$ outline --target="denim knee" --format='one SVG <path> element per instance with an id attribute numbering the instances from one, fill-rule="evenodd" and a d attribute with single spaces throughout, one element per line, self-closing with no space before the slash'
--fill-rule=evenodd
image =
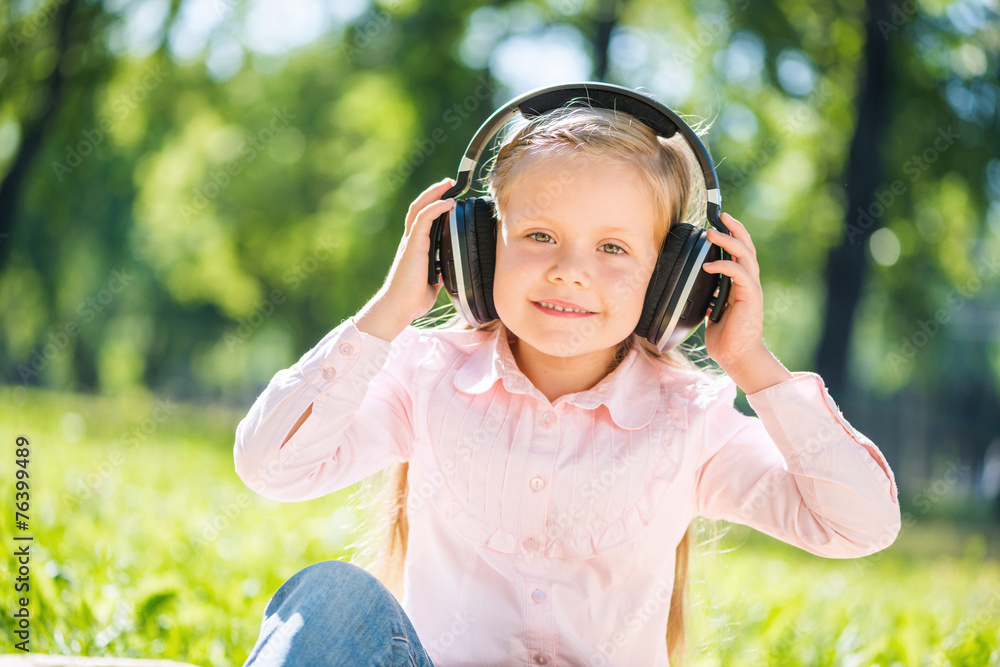
<path id="1" fill-rule="evenodd" d="M 270 600 L 265 611 L 265 615 L 273 614 L 291 595 L 307 595 L 329 600 L 335 596 L 328 594 L 335 589 L 340 596 L 367 598 L 373 597 L 382 593 L 393 596 L 376 577 L 362 568 L 345 561 L 329 560 L 316 563 L 305 568 L 296 573 L 283 584 Z"/>
<path id="2" fill-rule="evenodd" d="M 424 666 L 431 665 L 409 620 L 391 592 L 375 577 L 362 568 L 344 561 L 333 560 L 313 564 L 296 573 L 282 585 L 267 604 L 258 642 L 245 664 L 257 667 L 280 665 Z"/>

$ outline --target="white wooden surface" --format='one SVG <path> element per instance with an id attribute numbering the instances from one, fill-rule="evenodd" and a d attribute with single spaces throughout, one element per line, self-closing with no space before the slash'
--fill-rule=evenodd
<path id="1" fill-rule="evenodd" d="M 0 655 L 0 667 L 198 667 L 187 663 L 177 662 L 166 660 L 102 657 L 84 657 L 44 654 L 28 653 Z"/>

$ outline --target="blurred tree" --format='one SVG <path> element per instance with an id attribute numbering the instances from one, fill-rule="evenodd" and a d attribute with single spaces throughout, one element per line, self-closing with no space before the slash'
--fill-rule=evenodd
<path id="1" fill-rule="evenodd" d="M 42 146 L 43 135 L 55 116 L 62 99 L 65 77 L 61 62 L 76 44 L 71 40 L 81 38 L 71 21 L 79 4 L 78 0 L 69 0 L 55 9 L 51 21 L 54 25 L 53 45 L 48 45 L 39 54 L 23 48 L 29 41 L 24 35 L 29 29 L 27 22 L 13 23 L 8 15 L 5 21 L 9 27 L 8 38 L 0 49 L 0 56 L 11 76 L 0 78 L 0 97 L 31 92 L 30 102 L 24 106 L 20 143 L 0 184 L 0 239 L 7 241 L 0 244 L 0 272 L 2 272 L 16 237 L 13 232 L 18 203 L 27 177 Z M 15 73 L 29 73 L 26 67 L 13 68 L 13 64 L 24 64 L 30 55 L 47 62 L 48 73 L 28 82 L 15 80 Z"/>
<path id="2" fill-rule="evenodd" d="M 125 49 L 139 6 L 106 13 L 98 2 L 87 17 L 76 17 L 91 77 L 83 76 L 77 58 L 68 58 L 70 91 L 26 185 L 12 262 L 1 274 L 3 370 L 8 381 L 65 386 L 78 380 L 108 392 L 148 385 L 180 395 L 213 394 L 237 401 L 253 395 L 281 363 L 287 363 L 365 301 L 383 279 L 393 257 L 406 205 L 430 182 L 452 172 L 464 143 L 492 108 L 495 85 L 488 74 L 456 66 L 453 51 L 433 45 L 458 43 L 471 5 L 374 7 L 331 27 L 325 35 L 285 55 L 274 56 L 235 44 L 243 64 L 220 76 L 217 57 L 246 18 L 242 5 L 233 5 L 210 32 L 202 51 L 182 59 L 173 51 L 184 32 L 184 5 L 175 4 L 153 32 L 160 46 L 145 56 Z M 44 8 L 20 21 L 32 27 L 30 48 L 43 51 L 47 22 Z M 28 97 L 35 88 L 28 55 L 15 62 L 21 92 Z M 9 182 L 28 170 L 8 168 L 25 160 L 0 162 Z M 22 124 L 13 107 L 3 108 L 0 123 Z M 403 39 L 408 34 L 428 35 L 427 41 Z"/>
<path id="3" fill-rule="evenodd" d="M 858 87 L 856 121 L 846 164 L 847 199 L 845 233 L 840 244 L 830 252 L 826 267 L 826 304 L 822 334 L 817 353 L 816 367 L 834 396 L 843 396 L 854 316 L 868 271 L 867 242 L 879 224 L 877 220 L 870 217 L 858 217 L 854 212 L 870 208 L 875 199 L 876 190 L 883 181 L 881 142 L 886 124 L 891 86 L 887 43 L 879 28 L 890 18 L 889 0 L 867 0 L 864 24 L 865 42 Z"/>
<path id="4" fill-rule="evenodd" d="M 195 2 L 52 2 L 3 4 L 0 18 L 0 235 L 0 313 L 0 370 L 5 382 L 89 387 L 108 392 L 153 389 L 175 395 L 213 397 L 245 405 L 278 368 L 289 365 L 339 321 L 356 311 L 381 284 L 394 255 L 407 205 L 428 184 L 451 174 L 477 125 L 500 103 L 536 84 L 592 76 L 653 92 L 693 121 L 710 121 L 706 139 L 718 165 L 725 209 L 747 222 L 761 256 L 767 342 L 791 368 L 816 367 L 889 452 L 918 412 L 945 448 L 979 440 L 992 427 L 1000 356 L 997 346 L 997 280 L 990 273 L 1000 228 L 1000 162 L 997 158 L 998 32 L 995 7 L 974 1 L 881 4 L 886 15 L 869 14 L 861 1 L 825 4 L 700 0 L 670 7 L 654 0 L 531 0 L 490 3 L 394 1 L 331 6 L 301 21 L 299 34 L 281 35 L 266 3 L 219 2 L 206 15 Z M 965 420 L 979 431 L 957 429 L 943 391 L 964 384 L 983 398 Z"/>
<path id="5" fill-rule="evenodd" d="M 602 0 L 597 14 L 595 18 L 595 26 L 593 42 L 593 47 L 595 62 L 593 80 L 598 81 L 603 81 L 607 79 L 610 40 L 618 21 L 624 4 L 624 0 Z"/>

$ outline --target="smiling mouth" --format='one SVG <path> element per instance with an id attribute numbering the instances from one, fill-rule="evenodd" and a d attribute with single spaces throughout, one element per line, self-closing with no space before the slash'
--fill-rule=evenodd
<path id="1" fill-rule="evenodd" d="M 547 302 L 541 301 L 539 302 L 533 302 L 537 305 L 545 309 L 554 310 L 558 312 L 562 312 L 582 314 L 591 314 L 591 311 L 587 311 L 582 309 L 570 308 L 561 306 Z"/>

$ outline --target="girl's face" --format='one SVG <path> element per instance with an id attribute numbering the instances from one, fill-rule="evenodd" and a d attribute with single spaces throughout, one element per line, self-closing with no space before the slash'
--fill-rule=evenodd
<path id="1" fill-rule="evenodd" d="M 522 371 L 530 378 L 529 368 L 572 372 L 579 376 L 584 368 L 604 370 L 615 354 L 616 346 L 633 332 L 639 320 L 647 287 L 658 253 L 653 202 L 637 169 L 622 165 L 613 166 L 584 155 L 542 158 L 510 193 L 498 231 L 494 291 L 495 308 L 503 324 L 519 338 L 515 355 Z M 551 305 L 581 310 L 586 313 L 562 312 L 552 309 Z"/>

